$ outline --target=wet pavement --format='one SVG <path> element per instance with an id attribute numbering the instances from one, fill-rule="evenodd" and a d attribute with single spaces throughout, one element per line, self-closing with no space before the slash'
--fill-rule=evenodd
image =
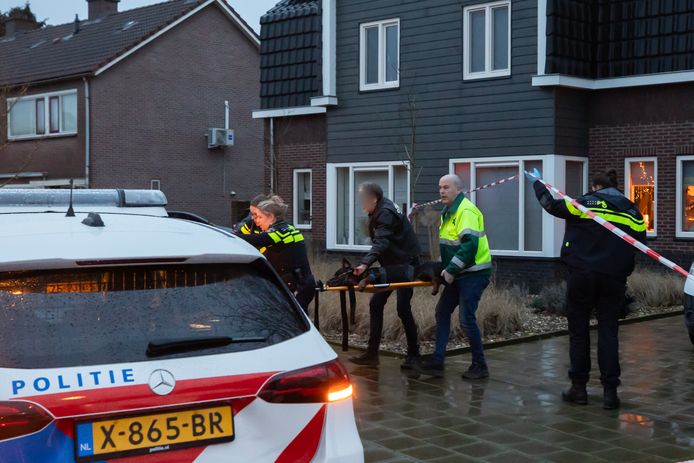
<path id="1" fill-rule="evenodd" d="M 694 459 L 694 347 L 689 341 L 682 317 L 678 316 L 623 326 L 621 332 L 623 383 L 620 393 L 623 404 L 620 411 L 602 410 L 602 390 L 596 374 L 589 385 L 590 402 L 588 406 L 575 406 L 561 402 L 559 393 L 567 384 L 566 373 L 568 365 L 567 338 L 561 337 L 493 349 L 486 352 L 492 378 L 482 382 L 466 382 L 459 377 L 470 361 L 469 354 L 447 358 L 446 378 L 409 378 L 399 372 L 399 359 L 382 357 L 379 369 L 350 366 L 357 393 L 355 404 L 359 429 L 365 448 L 367 462 L 527 462 L 670 462 Z M 340 355 L 345 360 L 355 351 Z"/>

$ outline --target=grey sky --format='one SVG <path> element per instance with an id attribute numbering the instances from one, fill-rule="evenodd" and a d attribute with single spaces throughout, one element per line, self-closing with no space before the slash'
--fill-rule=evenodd
<path id="1" fill-rule="evenodd" d="M 76 13 L 82 18 L 87 18 L 87 0 L 30 0 L 31 8 L 39 20 L 47 20 L 48 24 L 60 24 L 72 21 Z M 258 33 L 260 17 L 279 0 L 226 0 Z M 118 7 L 121 11 L 155 3 L 161 3 L 163 0 L 121 0 Z M 0 0 L 0 11 L 6 11 L 13 7 L 24 5 L 25 0 Z"/>

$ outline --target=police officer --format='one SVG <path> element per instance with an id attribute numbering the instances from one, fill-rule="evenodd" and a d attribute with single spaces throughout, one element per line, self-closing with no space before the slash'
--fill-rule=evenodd
<path id="1" fill-rule="evenodd" d="M 360 266 L 355 269 L 354 273 L 359 276 L 378 260 L 381 266 L 417 265 L 420 253 L 419 243 L 408 219 L 391 200 L 385 197 L 382 189 L 377 183 L 364 183 L 358 188 L 362 209 L 369 215 L 368 228 L 372 246 L 370 250 L 364 257 Z M 367 350 L 364 354 L 350 359 L 354 364 L 376 366 L 379 362 L 379 347 L 381 341 L 385 306 L 392 290 L 374 294 L 370 301 L 370 332 Z M 418 340 L 418 329 L 412 313 L 411 304 L 413 288 L 397 289 L 397 313 L 403 324 L 407 342 L 407 357 L 400 367 L 407 370 L 412 369 L 419 363 L 420 355 Z"/>
<path id="2" fill-rule="evenodd" d="M 260 250 L 265 249 L 264 253 L 270 263 L 294 293 L 302 308 L 306 311 L 315 294 L 315 279 L 311 271 L 305 242 L 302 233 L 283 219 L 288 207 L 279 196 L 272 196 L 257 203 L 257 209 L 254 216 L 254 221 L 261 232 L 246 234 L 241 233 L 237 235 Z"/>
<path id="3" fill-rule="evenodd" d="M 569 376 L 573 385 L 561 395 L 565 401 L 583 405 L 587 404 L 587 384 L 591 367 L 589 328 L 591 313 L 596 309 L 598 322 L 598 360 L 604 392 L 603 409 L 617 409 L 621 404 L 616 390 L 620 383 L 620 373 L 618 338 L 618 319 L 625 296 L 627 278 L 634 269 L 635 249 L 594 221 L 569 202 L 562 199 L 554 199 L 548 189 L 538 180 L 540 173 L 536 170 L 528 177 L 534 181 L 534 188 L 539 202 L 548 213 L 566 220 L 566 230 L 561 253 L 562 259 L 569 267 L 567 287 L 567 311 L 570 345 L 570 365 Z M 577 199 L 579 203 L 641 242 L 646 242 L 646 227 L 642 216 L 634 204 L 617 189 L 617 173 L 613 170 L 595 175 L 592 184 L 592 192 Z"/>
<path id="4" fill-rule="evenodd" d="M 234 233 L 247 235 L 255 233 L 260 233 L 261 231 L 254 221 L 254 219 L 257 215 L 258 211 L 258 204 L 270 198 L 267 195 L 261 194 L 254 197 L 251 201 L 249 207 L 248 214 L 237 224 L 233 228 Z"/>
<path id="5" fill-rule="evenodd" d="M 488 240 L 485 233 L 483 213 L 464 195 L 462 182 L 457 175 L 446 175 L 439 180 L 439 193 L 443 205 L 439 237 L 441 258 L 444 269 L 441 275 L 447 283 L 441 295 L 435 310 L 436 322 L 436 334 L 435 351 L 431 360 L 422 363 L 420 372 L 437 377 L 443 376 L 445 354 L 450 332 L 451 314 L 459 305 L 459 317 L 461 328 L 469 340 L 473 360 L 467 371 L 462 374 L 463 379 L 474 380 L 485 379 L 490 375 L 484 354 L 481 334 L 476 318 L 476 314 L 482 294 L 489 284 L 492 271 L 492 261 Z"/>

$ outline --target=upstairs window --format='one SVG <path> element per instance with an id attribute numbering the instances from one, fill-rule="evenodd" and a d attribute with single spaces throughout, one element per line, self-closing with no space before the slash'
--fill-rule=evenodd
<path id="1" fill-rule="evenodd" d="M 400 22 L 398 18 L 389 20 L 367 23 L 360 25 L 360 91 L 366 91 L 399 87 L 400 45 Z"/>
<path id="2" fill-rule="evenodd" d="M 8 125 L 8 140 L 28 139 L 40 137 L 72 135 L 77 133 L 77 90 L 70 90 L 61 92 L 12 98 L 7 99 Z"/>
<path id="3" fill-rule="evenodd" d="M 464 80 L 505 76 L 510 75 L 511 47 L 511 6 L 509 0 L 485 4 L 464 7 L 464 23 L 463 27 L 464 47 Z"/>

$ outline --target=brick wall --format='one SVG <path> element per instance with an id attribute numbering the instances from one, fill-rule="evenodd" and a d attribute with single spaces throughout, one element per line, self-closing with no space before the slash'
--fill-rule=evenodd
<path id="1" fill-rule="evenodd" d="M 263 177 L 263 121 L 252 120 L 252 111 L 260 107 L 259 90 L 259 49 L 213 4 L 160 37 L 92 81 L 92 187 L 150 188 L 150 179 L 161 179 L 161 188 L 169 199 L 170 208 L 197 213 L 223 225 L 231 225 L 231 190 L 236 192 L 235 200 L 249 200 L 257 193 Z M 231 110 L 230 123 L 236 132 L 236 144 L 232 148 L 208 150 L 206 136 L 208 127 L 224 127 L 224 100 L 229 100 Z"/>
<path id="2" fill-rule="evenodd" d="M 293 177 L 295 169 L 312 169 L 312 224 L 311 229 L 302 231 L 312 247 L 317 250 L 324 250 L 325 244 L 326 216 L 326 168 L 327 146 L 325 138 L 325 119 L 324 115 L 314 116 L 284 118 L 275 120 L 275 155 L 278 175 L 275 179 L 276 191 L 290 206 L 287 217 L 289 221 L 293 221 Z M 265 177 L 265 192 L 270 190 L 270 175 L 269 162 L 266 162 Z M 266 159 L 269 159 L 269 143 L 265 142 Z M 266 123 L 266 131 L 269 131 L 269 123 Z"/>
<path id="3" fill-rule="evenodd" d="M 657 238 L 650 240 L 650 245 L 669 258 L 688 267 L 694 254 L 694 240 L 676 239 L 676 194 L 676 160 L 678 155 L 694 155 L 694 120 L 683 122 L 669 122 L 646 124 L 631 124 L 615 126 L 598 126 L 590 129 L 590 170 L 591 176 L 597 172 L 612 168 L 617 169 L 620 187 L 624 186 L 625 158 L 657 156 L 658 160 L 657 171 L 657 213 L 656 218 Z"/>

